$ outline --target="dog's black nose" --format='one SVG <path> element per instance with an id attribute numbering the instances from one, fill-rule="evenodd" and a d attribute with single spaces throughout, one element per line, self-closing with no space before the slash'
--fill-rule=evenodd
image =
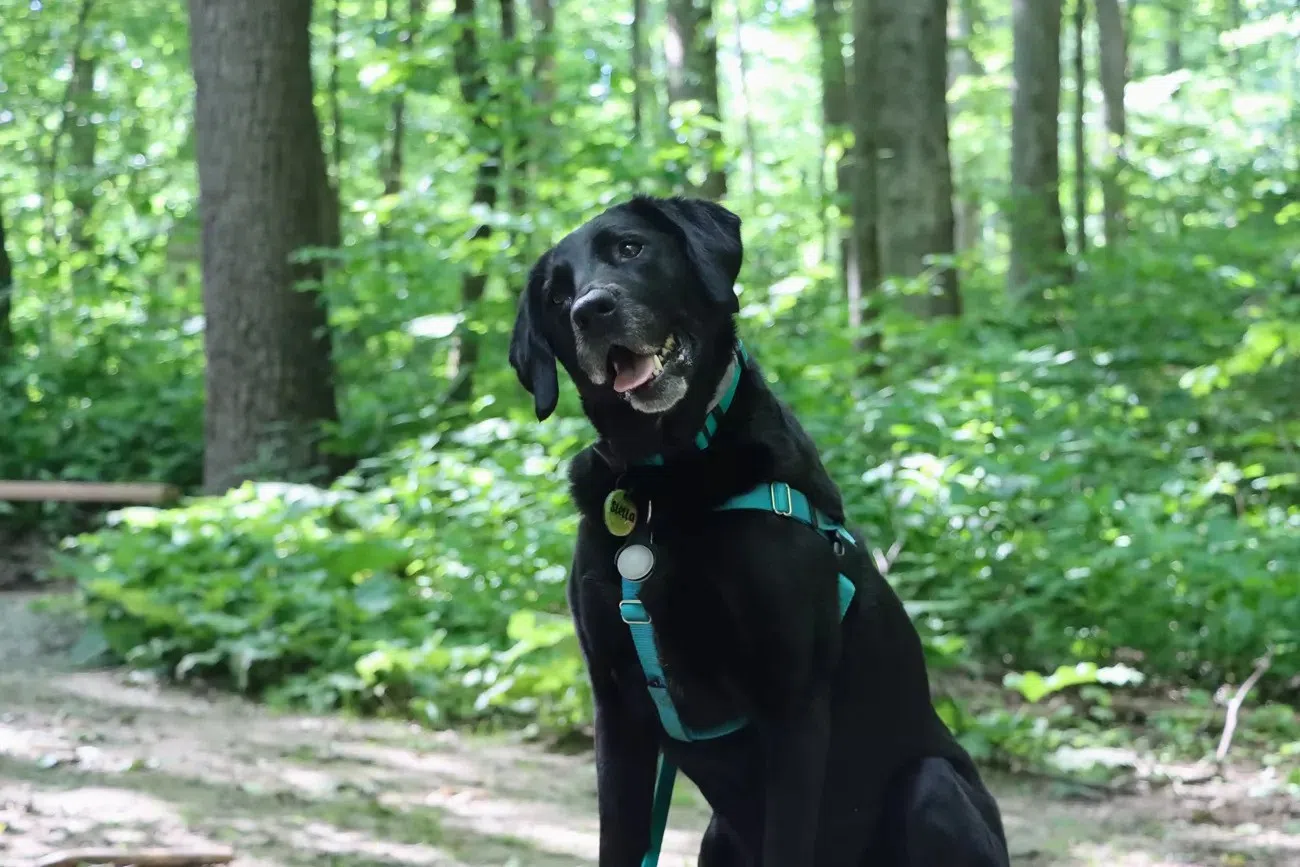
<path id="1" fill-rule="evenodd" d="M 608 323 L 616 309 L 615 297 L 609 290 L 602 288 L 594 288 L 581 295 L 571 308 L 571 318 L 576 328 L 583 331 Z"/>

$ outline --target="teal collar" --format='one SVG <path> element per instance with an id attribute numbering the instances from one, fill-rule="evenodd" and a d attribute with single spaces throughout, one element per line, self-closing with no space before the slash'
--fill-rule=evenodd
<path id="1" fill-rule="evenodd" d="M 737 339 L 735 347 L 733 371 L 730 383 L 718 402 L 708 413 L 701 428 L 694 437 L 694 446 L 701 451 L 707 449 L 720 424 L 721 419 L 729 410 L 734 400 L 749 357 L 741 341 Z M 665 464 L 664 454 L 656 454 L 634 463 L 633 466 L 661 466 Z"/>

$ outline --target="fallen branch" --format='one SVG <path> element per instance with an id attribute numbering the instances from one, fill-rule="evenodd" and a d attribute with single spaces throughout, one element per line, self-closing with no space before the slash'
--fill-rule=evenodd
<path id="1" fill-rule="evenodd" d="M 197 867 L 201 865 L 229 864 L 234 858 L 233 850 L 224 847 L 208 849 L 97 849 L 93 848 L 66 850 L 53 853 L 36 862 L 35 867 L 77 867 L 81 865 L 101 865 L 110 864 L 119 867 Z"/>
<path id="2" fill-rule="evenodd" d="M 1215 764 L 1222 765 L 1228 753 L 1237 724 L 1240 709 L 1250 691 L 1271 666 L 1273 651 L 1271 647 L 1266 654 L 1258 661 L 1253 672 L 1242 684 L 1228 704 L 1224 728 L 1215 756 Z"/>

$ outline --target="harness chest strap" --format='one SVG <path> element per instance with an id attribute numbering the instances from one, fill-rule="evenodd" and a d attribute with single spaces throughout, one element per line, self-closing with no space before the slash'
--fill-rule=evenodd
<path id="1" fill-rule="evenodd" d="M 647 571 L 635 578 L 622 576 L 620 613 L 628 628 L 653 701 L 662 725 L 669 736 L 678 741 L 692 742 L 719 738 L 744 728 L 750 722 L 744 717 L 704 730 L 693 729 L 683 723 L 670 696 L 650 617 L 639 597 L 641 588 L 651 572 Z M 824 534 L 837 548 L 843 544 L 856 545 L 855 540 L 845 527 L 814 508 L 805 495 L 782 482 L 773 482 L 756 487 L 723 503 L 717 510 L 747 510 L 767 512 L 800 521 Z M 641 867 L 657 867 L 670 809 L 677 768 L 666 756 L 661 754 L 651 813 L 650 843 Z M 839 615 L 843 620 L 857 589 L 847 576 L 841 573 L 837 576 Z"/>

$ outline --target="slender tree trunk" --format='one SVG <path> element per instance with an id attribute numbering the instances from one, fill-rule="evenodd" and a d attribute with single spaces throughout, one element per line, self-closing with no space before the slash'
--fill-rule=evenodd
<path id="1" fill-rule="evenodd" d="M 0 202 L 0 365 L 6 363 L 11 356 L 14 344 L 14 336 L 12 316 L 14 288 L 13 267 L 8 251 L 3 209 L 3 202 Z"/>
<path id="2" fill-rule="evenodd" d="M 668 64 L 668 87 L 670 104 L 692 101 L 699 103 L 703 124 L 693 124 L 698 130 L 697 146 L 704 169 L 704 182 L 692 186 L 696 195 L 715 200 L 722 200 L 727 194 L 727 178 L 723 163 L 723 146 L 719 100 L 717 42 L 713 21 L 713 0 L 668 0 L 668 30 L 665 48 Z"/>
<path id="3" fill-rule="evenodd" d="M 1183 0 L 1166 0 L 1165 8 L 1167 19 L 1165 49 L 1165 72 L 1172 73 L 1184 67 L 1181 39 L 1183 26 Z"/>
<path id="4" fill-rule="evenodd" d="M 751 206 L 757 206 L 759 197 L 758 176 L 758 139 L 753 119 L 753 103 L 751 99 L 749 84 L 749 65 L 743 34 L 744 23 L 739 2 L 735 3 L 735 20 L 736 34 L 735 38 L 736 54 L 739 72 L 740 95 L 742 106 L 742 124 L 744 132 Z"/>
<path id="5" fill-rule="evenodd" d="M 75 272 L 78 284 L 93 274 L 94 240 L 89 231 L 89 221 L 95 200 L 96 156 L 98 141 L 98 128 L 94 121 L 95 99 L 94 84 L 97 66 L 95 57 L 84 51 L 75 57 L 68 89 L 69 133 L 69 160 L 71 172 L 71 181 L 68 187 L 68 199 L 72 210 L 69 228 L 69 236 L 74 254 L 80 254 L 82 262 Z"/>
<path id="6" fill-rule="evenodd" d="M 217 493 L 252 477 L 297 478 L 324 465 L 321 424 L 338 421 L 327 313 L 320 293 L 297 286 L 303 280 L 319 281 L 324 273 L 320 263 L 296 263 L 291 257 L 303 247 L 327 245 L 331 234 L 337 236 L 337 212 L 331 203 L 320 126 L 313 105 L 309 0 L 189 0 L 191 53 L 196 85 L 195 118 L 201 211 L 207 393 L 205 487 Z"/>
<path id="7" fill-rule="evenodd" d="M 1011 169 L 1012 201 L 1008 211 L 1011 246 L 1007 281 L 1014 298 L 1034 297 L 1048 286 L 1070 281 L 1071 271 L 1067 257 L 1059 193 L 1059 137 L 1061 0 L 1013 0 L 1013 84 Z"/>
<path id="8" fill-rule="evenodd" d="M 530 165 L 532 172 L 539 172 L 548 155 L 554 153 L 551 146 L 555 131 L 551 112 L 556 99 L 557 90 L 555 60 L 556 45 L 555 34 L 557 0 L 530 0 L 532 27 L 532 79 L 536 97 L 533 105 L 540 119 L 533 132 Z"/>
<path id="9" fill-rule="evenodd" d="M 878 318 L 878 308 L 870 302 L 878 291 L 881 280 L 879 240 L 878 175 L 877 155 L 879 146 L 877 137 L 880 107 L 880 69 L 877 40 L 879 32 L 878 11 L 873 0 L 854 0 L 852 7 L 854 58 L 850 69 L 853 99 L 848 108 L 853 135 L 848 191 L 851 195 L 852 227 L 846 257 L 846 278 L 851 320 L 857 325 L 864 325 Z M 867 359 L 874 359 L 883 347 L 879 331 L 872 331 L 857 342 Z M 870 360 L 863 366 L 867 372 L 875 371 L 876 361 Z"/>
<path id="10" fill-rule="evenodd" d="M 968 166 L 958 173 L 956 211 L 956 248 L 961 251 L 973 250 L 979 245 L 983 232 L 983 209 L 980 192 L 976 182 L 974 166 Z M 956 50 L 952 51 L 949 74 L 950 86 L 963 77 L 973 79 L 982 78 L 985 73 L 982 65 L 976 57 L 971 43 L 981 20 L 978 0 L 960 0 L 956 17 L 956 32 L 958 43 Z M 949 109 L 953 116 L 969 109 L 969 101 L 950 103 Z"/>
<path id="11" fill-rule="evenodd" d="M 343 153 L 343 119 L 341 106 L 340 57 L 342 38 L 342 29 L 340 5 L 343 0 L 333 0 L 331 7 L 331 34 L 328 91 L 330 107 L 332 132 L 331 139 L 332 143 L 331 152 L 333 164 L 333 174 L 331 180 L 336 190 L 341 189 Z"/>
<path id="12" fill-rule="evenodd" d="M 820 45 L 820 74 L 822 90 L 822 114 L 824 141 L 824 154 L 819 166 L 819 177 L 824 178 L 826 152 L 834 152 L 835 183 L 830 201 L 823 199 L 822 206 L 823 220 L 833 220 L 835 224 L 829 233 L 832 243 L 838 250 L 841 278 L 846 288 L 850 328 L 857 330 L 861 325 L 862 303 L 860 282 L 849 280 L 851 245 L 851 231 L 848 220 L 852 187 L 852 155 L 849 151 L 850 109 L 848 87 L 848 74 L 843 52 L 844 17 L 834 0 L 815 0 L 813 12 Z"/>
<path id="13" fill-rule="evenodd" d="M 404 89 L 395 94 L 391 110 L 391 135 L 386 158 L 382 165 L 382 177 L 385 196 L 394 196 L 400 193 L 403 187 L 406 125 L 406 93 Z M 416 44 L 416 37 L 423 19 L 423 0 L 410 0 L 407 21 L 399 36 L 404 53 L 409 59 Z M 390 228 L 386 221 L 380 224 L 379 233 L 381 240 L 389 240 Z M 385 19 L 391 22 L 393 0 L 386 0 Z"/>
<path id="14" fill-rule="evenodd" d="M 1227 0 L 1227 30 L 1234 31 L 1242 27 L 1245 21 L 1245 15 L 1241 0 Z M 1228 50 L 1228 60 L 1234 72 L 1241 73 L 1241 49 L 1234 46 Z M 1132 33 L 1132 29 L 1128 28 L 1125 32 Z"/>
<path id="15" fill-rule="evenodd" d="M 1125 94 L 1127 82 L 1127 50 L 1122 18 L 1117 0 L 1096 0 L 1097 28 L 1100 60 L 1099 67 L 1105 110 L 1108 146 L 1106 150 L 1106 164 L 1101 176 L 1104 207 L 1104 227 L 1107 246 L 1115 245 L 1125 232 L 1124 184 L 1127 164 Z"/>
<path id="16" fill-rule="evenodd" d="M 490 119 L 498 101 L 491 90 L 478 44 L 475 0 L 455 0 L 454 17 L 458 30 L 454 50 L 454 63 L 462 99 L 471 112 L 473 149 L 479 152 L 480 159 L 475 174 L 472 203 L 489 211 L 496 209 L 498 196 L 497 187 L 503 155 L 503 143 L 499 134 L 493 129 Z M 452 383 L 448 393 L 448 402 L 466 403 L 473 394 L 473 379 L 480 348 L 478 333 L 472 328 L 486 286 L 487 270 L 470 266 L 461 279 L 461 299 L 465 320 L 455 336 L 451 365 Z M 472 243 L 482 246 L 492 234 L 491 223 L 484 222 L 477 227 L 472 237 Z"/>
<path id="17" fill-rule="evenodd" d="M 948 264 L 934 264 L 930 257 L 954 254 L 953 192 L 946 97 L 947 71 L 947 0 L 875 0 L 879 10 L 876 50 L 880 81 L 888 83 L 880 88 L 877 137 L 878 153 L 877 190 L 879 214 L 878 228 L 882 273 L 888 277 L 912 278 L 932 274 L 926 295 L 910 305 L 921 316 L 957 316 L 962 311 L 956 271 Z"/>
<path id="18" fill-rule="evenodd" d="M 633 86 L 632 100 L 634 139 L 646 144 L 647 130 L 645 122 L 645 109 L 647 82 L 646 33 L 648 9 L 648 0 L 633 0 L 633 16 L 631 26 L 631 74 Z"/>
<path id="19" fill-rule="evenodd" d="M 508 132 L 509 149 L 506 158 L 507 199 L 512 219 L 520 224 L 527 210 L 527 196 L 526 187 L 528 168 L 527 154 L 529 147 L 526 89 L 521 66 L 521 56 L 524 50 L 519 35 L 515 0 L 499 0 L 502 36 L 509 79 L 508 92 L 516 95 L 501 127 Z M 511 230 L 509 244 L 516 269 L 526 269 L 528 261 L 532 258 L 520 231 L 516 228 Z"/>
<path id="20" fill-rule="evenodd" d="M 1074 0 L 1074 105 L 1073 128 L 1075 256 L 1085 255 L 1088 247 L 1087 234 L 1088 164 L 1086 142 L 1086 127 L 1087 81 L 1085 43 L 1087 11 L 1087 0 Z"/>

